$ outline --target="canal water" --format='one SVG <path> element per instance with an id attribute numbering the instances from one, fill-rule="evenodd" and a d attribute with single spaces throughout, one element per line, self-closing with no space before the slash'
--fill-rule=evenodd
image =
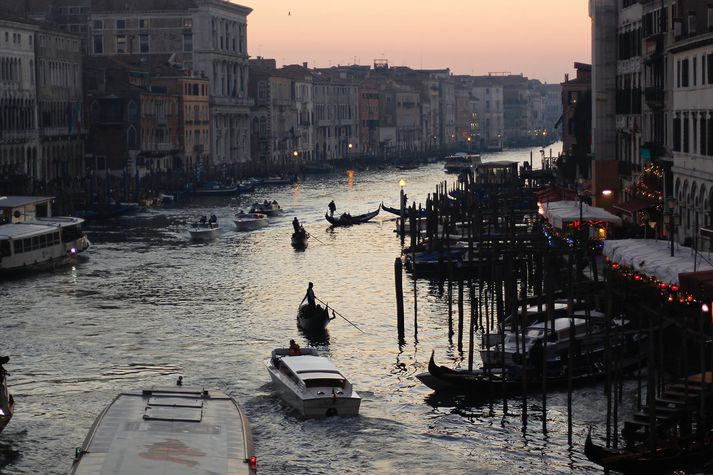
<path id="1" fill-rule="evenodd" d="M 393 216 L 382 213 L 370 223 L 349 228 L 330 229 L 323 217 L 330 199 L 335 201 L 338 212 L 364 213 L 383 203 L 397 207 L 401 177 L 410 200 L 423 200 L 445 176 L 440 162 L 407 171 L 383 168 L 309 178 L 297 185 L 263 188 L 232 201 L 226 197 L 177 204 L 106 224 L 86 226 L 93 245 L 75 267 L 0 283 L 2 353 L 11 355 L 9 382 L 16 401 L 16 414 L 0 438 L 0 473 L 65 474 L 95 417 L 122 390 L 172 384 L 182 374 L 186 385 L 223 388 L 243 405 L 252 423 L 260 473 L 525 473 L 537 474 L 599 472 L 582 453 L 588 425 L 603 434 L 607 400 L 600 385 L 579 389 L 575 394 L 574 445 L 567 444 L 566 393 L 550 393 L 545 417 L 539 394 L 528 399 L 526 425 L 521 417 L 523 400 L 496 401 L 492 404 L 437 396 L 414 377 L 426 369 L 432 349 L 440 363 L 454 366 L 467 364 L 447 339 L 447 300 L 440 285 L 424 280 L 417 283 L 419 339 L 413 337 L 413 280 L 404 279 L 407 315 L 405 346 L 399 346 L 396 329 L 393 264 L 400 251 Z M 292 337 L 304 347 L 313 344 L 350 378 L 363 399 L 360 417 L 302 420 L 273 395 L 264 362 L 273 348 L 286 346 Z M 315 294 L 357 325 L 363 334 L 340 318 L 330 323 L 326 339 L 310 342 L 297 330 L 295 315 L 309 280 L 315 283 Z M 235 231 L 231 219 L 236 210 L 265 199 L 278 201 L 286 212 L 264 229 L 247 233 Z M 200 215 L 217 214 L 223 234 L 211 244 L 190 242 L 186 226 Z M 304 253 L 290 247 L 291 220 L 297 215 L 313 237 Z M 484 160 L 530 160 L 530 149 L 484 155 Z M 537 167 L 540 149 L 533 149 Z"/>

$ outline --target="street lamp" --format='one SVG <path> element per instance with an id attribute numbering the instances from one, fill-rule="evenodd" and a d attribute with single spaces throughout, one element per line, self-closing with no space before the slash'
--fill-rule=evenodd
<path id="1" fill-rule="evenodd" d="M 297 158 L 299 156 L 299 152 L 296 150 L 295 149 L 292 153 L 293 157 Z"/>

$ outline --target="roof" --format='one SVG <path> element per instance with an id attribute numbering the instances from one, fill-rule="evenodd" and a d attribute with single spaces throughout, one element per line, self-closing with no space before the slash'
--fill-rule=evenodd
<path id="1" fill-rule="evenodd" d="M 8 224 L 0 225 L 0 238 L 4 238 L 19 239 L 47 233 L 53 229 L 79 224 L 85 221 L 80 218 L 68 218 L 49 218 L 45 220 L 35 220 L 12 224 Z"/>
<path id="2" fill-rule="evenodd" d="M 286 364 L 289 368 L 297 374 L 301 372 L 316 371 L 323 371 L 330 372 L 339 371 L 330 360 L 324 357 L 306 355 L 308 356 L 294 356 L 282 358 L 282 364 Z"/>
<path id="3" fill-rule="evenodd" d="M 680 274 L 698 271 L 713 270 L 713 266 L 708 261 L 706 257 L 698 254 L 694 257 L 691 248 L 675 245 L 674 257 L 670 256 L 670 241 L 637 239 L 625 239 L 621 240 L 605 240 L 602 253 L 614 263 L 625 266 L 639 273 L 655 278 L 660 281 L 670 284 L 679 284 Z"/>
<path id="4" fill-rule="evenodd" d="M 108 12 L 135 12 L 158 11 L 182 11 L 190 9 L 196 9 L 198 5 L 192 0 L 93 0 L 91 8 L 92 14 Z"/>
<path id="5" fill-rule="evenodd" d="M 176 387 L 135 392 L 121 393 L 98 418 L 82 448 L 82 455 L 70 470 L 72 474 L 109 474 L 140 473 L 146 475 L 155 474 L 236 473 L 250 473 L 250 464 L 244 462 L 252 456 L 252 440 L 249 430 L 241 412 L 234 400 L 219 390 L 204 391 L 197 388 Z"/>
<path id="6" fill-rule="evenodd" d="M 44 202 L 52 200 L 56 197 L 52 196 L 19 196 L 9 195 L 7 196 L 0 196 L 0 209 L 5 208 L 13 208 L 25 206 Z"/>
<path id="7" fill-rule="evenodd" d="M 560 229 L 567 223 L 580 220 L 580 216 L 583 221 L 601 221 L 620 226 L 622 222 L 621 218 L 609 212 L 602 208 L 594 207 L 586 203 L 578 201 L 569 201 L 563 200 L 542 204 L 545 219 L 553 226 Z"/>

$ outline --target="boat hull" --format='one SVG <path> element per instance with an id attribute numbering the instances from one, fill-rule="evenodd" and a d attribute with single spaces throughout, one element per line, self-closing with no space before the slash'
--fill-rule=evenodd
<path id="1" fill-rule="evenodd" d="M 304 305 L 299 308 L 297 318 L 298 326 L 306 331 L 321 331 L 325 329 L 330 321 L 329 312 L 327 309 L 317 305 L 311 313 L 308 305 Z"/>
<path id="2" fill-rule="evenodd" d="M 259 229 L 266 226 L 270 223 L 266 217 L 265 219 L 243 220 L 238 219 L 234 220 L 235 226 L 238 231 L 249 231 Z"/>
<path id="3" fill-rule="evenodd" d="M 219 228 L 205 229 L 196 228 L 192 228 L 188 230 L 192 240 L 201 241 L 209 241 L 214 239 L 218 236 L 219 232 Z"/>

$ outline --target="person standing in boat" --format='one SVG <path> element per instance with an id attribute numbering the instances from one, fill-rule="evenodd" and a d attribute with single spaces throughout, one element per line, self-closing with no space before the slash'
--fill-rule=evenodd
<path id="1" fill-rule="evenodd" d="M 305 297 L 303 299 L 300 304 L 302 304 L 305 300 L 306 299 L 310 308 L 310 309 L 314 309 L 316 306 L 316 301 L 314 292 L 313 287 L 313 283 L 309 282 Z"/>
<path id="2" fill-rule="evenodd" d="M 292 224 L 294 229 L 295 234 L 299 234 L 300 232 L 300 223 L 297 217 L 296 216 L 293 220 Z"/>
<path id="3" fill-rule="evenodd" d="M 332 199 L 328 205 L 328 208 L 330 212 L 330 217 L 333 217 L 334 213 L 336 210 L 336 206 L 333 199 Z"/>

